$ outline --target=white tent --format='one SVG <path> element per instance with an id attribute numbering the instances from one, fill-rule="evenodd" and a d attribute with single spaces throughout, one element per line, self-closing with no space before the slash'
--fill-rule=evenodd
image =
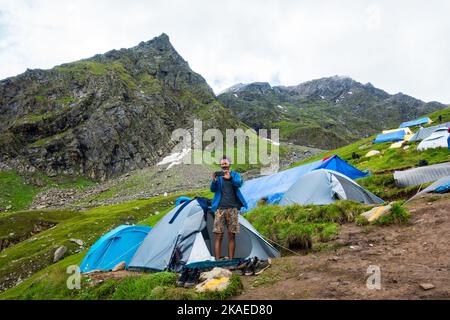
<path id="1" fill-rule="evenodd" d="M 437 148 L 442 147 L 447 148 L 448 144 L 447 140 L 449 136 L 448 129 L 446 128 L 440 128 L 435 131 L 427 138 L 425 139 L 418 145 L 417 150 L 421 151 L 422 150 Z"/>
<path id="2" fill-rule="evenodd" d="M 280 205 L 286 205 L 296 203 L 304 205 L 310 204 L 323 205 L 332 203 L 337 200 L 351 200 L 362 203 L 371 204 L 379 204 L 384 202 L 383 200 L 360 186 L 355 182 L 344 175 L 332 170 L 320 169 L 311 172 L 299 178 L 295 184 L 286 192 L 280 202 Z"/>

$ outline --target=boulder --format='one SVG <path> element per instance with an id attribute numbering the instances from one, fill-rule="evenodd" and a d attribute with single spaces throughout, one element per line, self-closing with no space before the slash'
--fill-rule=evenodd
<path id="1" fill-rule="evenodd" d="M 229 286 L 230 282 L 230 278 L 226 277 L 219 277 L 221 278 L 217 278 L 209 279 L 199 284 L 195 287 L 195 290 L 200 293 L 202 292 L 209 291 L 221 291 L 225 289 Z"/>
<path id="2" fill-rule="evenodd" d="M 112 272 L 120 271 L 121 270 L 125 270 L 126 266 L 126 263 L 127 262 L 123 261 L 114 266 L 114 269 L 113 267 Z"/>
<path id="3" fill-rule="evenodd" d="M 54 253 L 53 263 L 54 262 L 56 262 L 62 259 L 68 248 L 65 246 L 59 246 Z"/>
<path id="4" fill-rule="evenodd" d="M 372 208 L 372 209 L 361 214 L 363 216 L 370 222 L 374 221 L 378 219 L 382 216 L 389 213 L 391 209 L 392 205 L 390 204 L 386 206 L 379 206 Z"/>
<path id="5" fill-rule="evenodd" d="M 430 290 L 436 287 L 433 284 L 429 283 L 422 283 L 421 285 L 420 283 L 420 286 L 423 290 L 428 291 L 426 290 Z"/>
<path id="6" fill-rule="evenodd" d="M 69 241 L 74 243 L 80 246 L 83 246 L 84 244 L 84 242 L 80 239 L 76 239 L 73 238 L 69 239 Z"/>
<path id="7" fill-rule="evenodd" d="M 201 273 L 199 280 L 201 282 L 213 279 L 217 279 L 225 277 L 226 278 L 230 278 L 232 274 L 233 273 L 229 270 L 222 268 L 215 267 L 210 271 Z"/>

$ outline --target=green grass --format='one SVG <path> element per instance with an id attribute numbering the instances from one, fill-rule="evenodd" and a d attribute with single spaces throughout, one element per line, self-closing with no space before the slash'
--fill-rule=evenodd
<path id="1" fill-rule="evenodd" d="M 162 91 L 162 87 L 160 82 L 158 80 L 151 76 L 147 74 L 142 74 L 139 78 L 139 87 L 144 93 L 148 95 L 160 93 Z"/>
<path id="2" fill-rule="evenodd" d="M 27 207 L 32 201 L 35 195 L 39 192 L 39 188 L 27 183 L 25 178 L 19 175 L 13 171 L 0 171 L 0 208 L 5 208 L 11 206 L 11 210 L 21 210 Z"/>
<path id="3" fill-rule="evenodd" d="M 375 224 L 381 225 L 402 224 L 407 224 L 410 218 L 410 214 L 406 208 L 402 207 L 403 201 L 399 201 L 394 203 L 393 202 L 391 210 L 389 214 L 384 215 L 375 221 Z"/>
<path id="4" fill-rule="evenodd" d="M 238 294 L 242 291 L 242 284 L 239 277 L 235 275 L 232 276 L 229 286 L 224 291 L 220 292 L 197 293 L 192 289 L 180 288 L 176 287 L 176 274 L 168 272 L 151 273 L 142 275 L 135 275 L 120 279 L 109 279 L 103 282 L 99 283 L 94 282 L 89 276 L 83 276 L 81 280 L 81 289 L 68 289 L 66 283 L 70 274 L 67 273 L 67 267 L 73 265 L 79 265 L 85 253 L 79 253 L 66 258 L 59 262 L 40 271 L 19 285 L 0 294 L 0 300 L 20 299 L 27 300 L 68 300 L 103 300 L 107 299 L 118 300 L 177 300 L 226 299 Z"/>
<path id="5" fill-rule="evenodd" d="M 297 204 L 285 206 L 271 205 L 266 205 L 260 206 L 246 213 L 245 216 L 255 227 L 261 234 L 270 240 L 280 244 L 284 247 L 295 250 L 312 249 L 314 244 L 327 242 L 336 238 L 340 230 L 340 224 L 353 221 L 361 213 L 368 210 L 369 206 L 350 201 L 337 201 L 329 205 L 320 206 L 314 205 L 301 206 Z"/>
<path id="6" fill-rule="evenodd" d="M 421 186 L 417 186 L 402 188 L 397 187 L 392 173 L 388 173 L 384 174 L 379 174 L 360 179 L 356 182 L 369 191 L 373 193 L 387 202 L 396 200 L 409 198 L 415 194 L 416 194 L 420 187 Z"/>
<path id="7" fill-rule="evenodd" d="M 438 120 L 440 114 L 442 117 L 442 122 L 450 122 L 450 107 L 442 110 L 439 110 L 428 115 L 427 116 L 435 123 L 433 123 L 428 126 L 431 126 L 439 124 Z"/>
<path id="8" fill-rule="evenodd" d="M 0 239 L 20 239 L 29 236 L 31 232 L 33 232 L 35 225 L 41 223 L 56 224 L 78 215 L 80 213 L 59 210 L 57 211 L 42 211 L 19 212 L 5 213 L 0 216 Z"/>
<path id="9" fill-rule="evenodd" d="M 21 125 L 21 124 L 25 124 L 36 123 L 44 121 L 51 118 L 55 116 L 55 113 L 53 112 L 45 112 L 47 113 L 39 114 L 27 114 L 18 119 L 16 124 Z"/>
<path id="10" fill-rule="evenodd" d="M 17 173 L 16 171 L 11 170 L 9 171 L 0 171 L 0 208 L 12 207 L 8 211 L 17 211 L 26 209 L 31 203 L 34 197 L 40 192 L 50 188 L 57 188 L 61 189 L 72 188 L 76 188 L 81 190 L 90 186 L 94 185 L 95 182 L 85 177 L 79 176 L 67 176 L 49 177 L 38 171 L 34 173 L 22 174 Z"/>
<path id="11" fill-rule="evenodd" d="M 69 248 L 67 255 L 74 254 L 79 247 L 68 240 L 74 238 L 83 240 L 86 247 L 90 246 L 103 234 L 127 221 L 152 226 L 172 208 L 176 199 L 180 194 L 175 194 L 167 197 L 161 196 L 145 200 L 140 200 L 114 205 L 96 207 L 83 212 L 59 211 L 19 212 L 15 213 L 13 217 L 18 217 L 27 222 L 24 227 L 19 224 L 11 224 L 9 220 L 4 220 L 10 226 L 5 228 L 4 234 L 14 233 L 23 234 L 32 227 L 35 217 L 46 217 L 51 221 L 59 222 L 55 226 L 34 236 L 35 240 L 29 239 L 16 244 L 2 251 L 0 255 L 0 283 L 5 282 L 10 274 L 26 276 L 46 267 L 52 263 L 52 256 L 57 247 L 64 245 Z M 202 190 L 184 194 L 191 197 L 204 195 L 207 191 Z M 8 219 L 12 216 L 8 215 L 3 218 Z M 156 210 L 161 213 L 155 215 Z"/>

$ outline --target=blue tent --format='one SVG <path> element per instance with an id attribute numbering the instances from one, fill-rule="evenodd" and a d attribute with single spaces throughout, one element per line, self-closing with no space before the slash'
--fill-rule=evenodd
<path id="1" fill-rule="evenodd" d="M 300 177 L 314 170 L 323 169 L 328 169 L 336 171 L 352 179 L 362 178 L 368 176 L 368 174 L 361 171 L 349 164 L 336 155 L 335 155 L 325 160 L 320 160 L 307 164 L 282 171 L 272 175 L 264 176 L 247 181 L 243 185 L 240 189 L 247 203 L 247 210 L 254 208 L 259 200 L 266 198 L 268 203 L 276 203 L 280 200 L 282 196 L 293 184 L 297 182 Z"/>
<path id="2" fill-rule="evenodd" d="M 402 124 L 398 127 L 401 128 L 407 128 L 405 127 L 415 126 L 423 124 L 427 124 L 431 122 L 431 119 L 428 117 L 425 117 L 418 119 L 401 123 Z"/>
<path id="3" fill-rule="evenodd" d="M 374 141 L 374 143 L 378 143 L 392 141 L 400 141 L 404 140 L 405 134 L 406 134 L 404 130 L 398 130 L 400 131 L 391 132 L 383 134 L 378 134 Z"/>
<path id="4" fill-rule="evenodd" d="M 119 263 L 123 261 L 128 265 L 131 259 L 151 229 L 151 227 L 145 226 L 136 226 L 122 225 L 105 234 L 92 246 L 80 265 L 81 272 L 86 272 L 94 270 L 110 270 Z"/>
<path id="5" fill-rule="evenodd" d="M 189 201 L 193 199 L 190 198 L 185 196 L 181 196 L 177 198 L 175 204 L 177 206 L 186 201 Z"/>

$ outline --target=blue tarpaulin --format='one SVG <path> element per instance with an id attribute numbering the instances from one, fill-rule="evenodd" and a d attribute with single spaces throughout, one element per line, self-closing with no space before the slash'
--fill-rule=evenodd
<path id="1" fill-rule="evenodd" d="M 111 270 L 119 263 L 123 261 L 125 262 L 127 266 L 133 256 L 151 229 L 149 226 L 136 226 L 122 225 L 105 234 L 92 246 L 80 265 L 81 272 L 86 272 L 94 270 Z"/>
<path id="2" fill-rule="evenodd" d="M 254 208 L 259 200 L 266 198 L 268 203 L 277 203 L 285 192 L 303 175 L 317 169 L 328 169 L 336 171 L 352 179 L 362 178 L 368 176 L 368 174 L 361 171 L 349 164 L 336 155 L 335 155 L 325 160 L 320 160 L 307 164 L 279 172 L 272 175 L 264 176 L 247 181 L 243 185 L 240 189 L 247 203 L 247 210 Z"/>
<path id="3" fill-rule="evenodd" d="M 424 117 L 419 119 L 418 119 L 401 123 L 402 124 L 398 127 L 401 128 L 403 128 L 420 125 L 422 124 L 426 124 L 431 122 L 431 119 L 428 117 Z"/>
<path id="4" fill-rule="evenodd" d="M 405 131 L 401 130 L 397 131 L 383 134 L 378 134 L 374 141 L 374 143 L 378 143 L 392 141 L 400 141 L 404 140 L 405 135 Z"/>

